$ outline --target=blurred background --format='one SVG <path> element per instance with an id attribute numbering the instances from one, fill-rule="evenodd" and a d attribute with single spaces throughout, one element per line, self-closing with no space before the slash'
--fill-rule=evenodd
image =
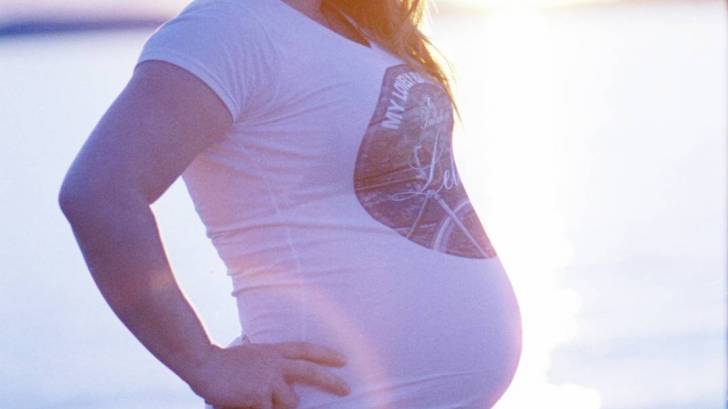
<path id="1" fill-rule="evenodd" d="M 456 128 L 455 155 L 464 183 L 517 291 L 524 320 L 524 348 L 519 371 L 496 409 L 717 409 L 726 407 L 726 152 L 728 100 L 725 1 L 705 0 L 599 1 L 435 0 L 425 30 L 451 63 L 464 123 Z M 202 409 L 202 401 L 140 345 L 109 309 L 92 280 L 70 229 L 56 202 L 64 172 L 97 122 L 128 81 L 142 45 L 153 29 L 187 5 L 185 0 L 141 1 L 0 0 L 0 257 L 4 261 L 0 281 L 0 406 L 6 408 Z M 241 332 L 228 278 L 180 179 L 153 206 L 168 256 L 180 283 L 218 344 L 226 344 Z"/>

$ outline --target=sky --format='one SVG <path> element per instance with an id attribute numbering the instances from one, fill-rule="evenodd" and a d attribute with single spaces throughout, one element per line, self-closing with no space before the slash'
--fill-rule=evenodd
<path id="1" fill-rule="evenodd" d="M 159 0 L 152 2 L 140 0 L 128 0 L 121 3 L 115 0 L 96 0 L 92 1 L 74 0 L 37 0 L 30 2 L 23 0 L 0 0 L 0 21 L 6 20 L 13 16 L 30 14 L 49 11 L 56 13 L 70 12 L 74 15 L 94 14 L 107 14 L 118 15 L 120 9 L 132 15 L 167 15 L 179 9 L 190 1 L 186 0 Z M 578 4 L 613 2 L 616 0 L 439 0 L 432 2 L 430 4 L 440 5 L 444 9 L 456 8 L 481 9 L 485 11 L 493 9 L 498 9 L 518 7 L 542 7 L 561 6 Z"/>

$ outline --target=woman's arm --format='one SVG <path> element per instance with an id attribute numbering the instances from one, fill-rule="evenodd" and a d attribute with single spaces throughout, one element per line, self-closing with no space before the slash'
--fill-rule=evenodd
<path id="1" fill-rule="evenodd" d="M 285 342 L 273 344 L 249 344 L 232 348 L 221 348 L 211 343 L 199 319 L 176 283 L 164 250 L 150 205 L 170 186 L 197 154 L 225 135 L 232 125 L 233 116 L 207 85 L 190 73 L 169 63 L 151 60 L 138 65 L 130 82 L 103 117 L 81 149 L 65 176 L 58 200 L 71 226 L 90 271 L 103 296 L 118 317 L 147 349 L 190 386 L 192 390 L 211 404 L 222 407 L 249 407 L 255 409 L 293 409 L 299 400 L 290 383 L 297 382 L 307 383 L 339 395 L 349 394 L 348 385 L 321 366 L 345 366 L 345 358 L 330 348 L 305 342 Z"/>
<path id="2" fill-rule="evenodd" d="M 138 66 L 127 86 L 106 112 L 85 143 L 65 176 L 59 195 L 59 203 L 71 226 L 89 269 L 100 291 L 116 315 L 149 351 L 186 382 L 194 382 L 195 371 L 214 348 L 197 316 L 177 284 L 170 268 L 150 205 L 170 186 L 198 153 L 223 136 L 232 125 L 232 117 L 223 104 L 203 83 L 186 71 L 165 62 L 149 61 Z"/>
<path id="3" fill-rule="evenodd" d="M 194 370 L 203 362 L 212 347 L 211 343 L 200 321 L 178 286 L 167 261 L 152 212 L 141 196 L 119 194 L 111 201 L 90 198 L 84 204 L 71 205 L 73 210 L 67 210 L 67 215 L 86 262 L 100 291 L 117 316 L 148 350 L 174 372 L 188 383 L 193 381 Z"/>

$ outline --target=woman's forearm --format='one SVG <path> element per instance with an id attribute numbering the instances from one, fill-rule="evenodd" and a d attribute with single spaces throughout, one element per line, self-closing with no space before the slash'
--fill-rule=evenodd
<path id="1" fill-rule="evenodd" d="M 92 276 L 104 298 L 121 321 L 151 353 L 185 381 L 189 384 L 195 380 L 195 370 L 213 348 L 201 322 L 177 284 L 164 251 L 154 216 L 149 206 L 142 198 L 131 196 L 124 198 L 114 198 L 112 205 L 108 200 L 75 200 L 63 210 L 70 224 Z"/>

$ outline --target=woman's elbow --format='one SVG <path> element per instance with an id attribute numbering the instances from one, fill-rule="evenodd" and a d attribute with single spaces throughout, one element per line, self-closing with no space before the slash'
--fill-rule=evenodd
<path id="1" fill-rule="evenodd" d="M 79 205 L 82 201 L 81 197 L 82 193 L 78 183 L 72 181 L 68 172 L 64 178 L 57 195 L 57 199 L 58 205 L 64 215 L 69 218 L 78 212 Z"/>
<path id="2" fill-rule="evenodd" d="M 90 216 L 90 212 L 104 208 L 111 208 L 111 204 L 125 201 L 124 194 L 119 187 L 112 183 L 106 183 L 102 184 L 94 182 L 95 178 L 89 175 L 78 174 L 71 176 L 69 173 L 65 178 L 59 190 L 57 197 L 58 204 L 62 212 L 69 221 L 73 222 L 82 218 L 86 218 Z"/>

